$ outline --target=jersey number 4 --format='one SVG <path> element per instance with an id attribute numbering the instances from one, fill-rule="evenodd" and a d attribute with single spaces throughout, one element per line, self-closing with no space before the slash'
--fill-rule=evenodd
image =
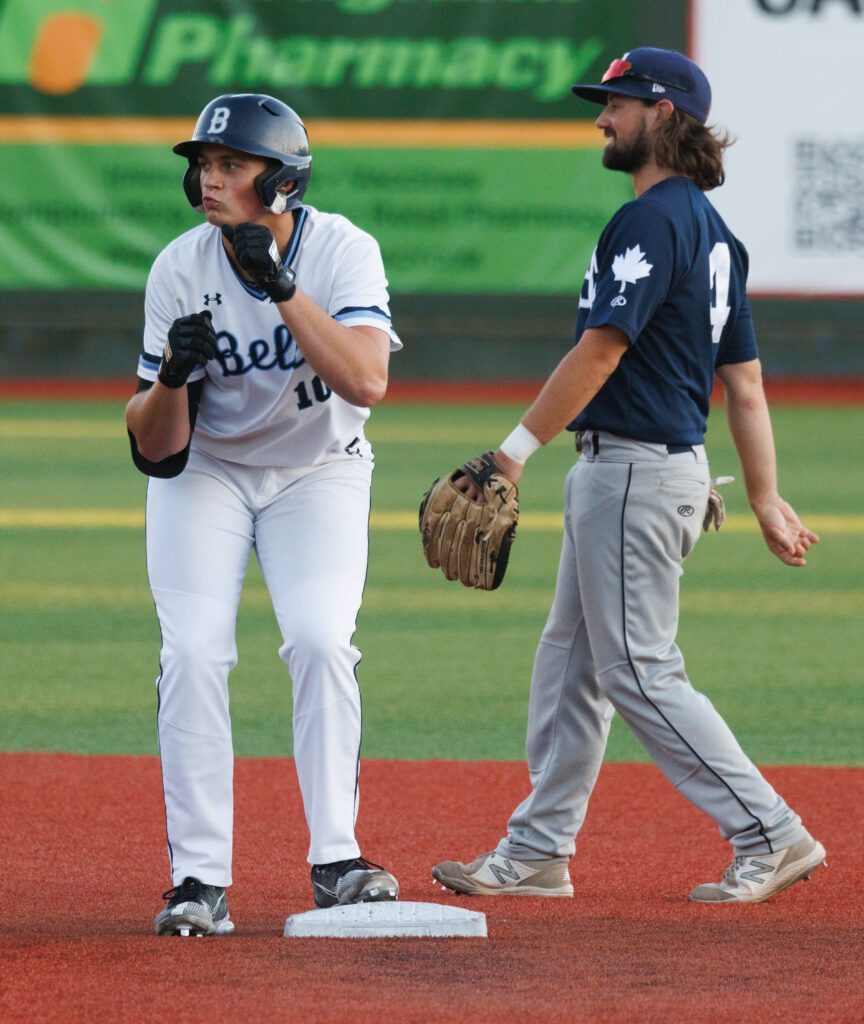
<path id="1" fill-rule="evenodd" d="M 728 243 L 716 243 L 709 255 L 710 289 L 711 293 L 710 320 L 712 331 L 712 341 L 715 345 L 719 343 L 731 309 L 728 304 L 731 264 L 730 249 Z"/>

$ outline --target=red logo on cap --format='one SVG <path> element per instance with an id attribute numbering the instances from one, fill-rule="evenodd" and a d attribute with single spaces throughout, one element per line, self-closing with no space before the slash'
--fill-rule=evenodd
<path id="1" fill-rule="evenodd" d="M 611 63 L 601 79 L 601 84 L 613 79 L 618 78 L 623 76 L 632 69 L 632 64 L 629 60 L 617 59 Z"/>

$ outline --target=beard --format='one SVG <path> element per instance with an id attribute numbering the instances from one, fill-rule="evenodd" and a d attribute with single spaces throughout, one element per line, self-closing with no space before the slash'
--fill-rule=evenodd
<path id="1" fill-rule="evenodd" d="M 627 144 L 612 140 L 603 151 L 602 164 L 608 169 L 617 170 L 627 173 L 632 173 L 638 170 L 648 162 L 652 152 L 648 134 L 646 129 L 643 125 L 638 134 Z"/>

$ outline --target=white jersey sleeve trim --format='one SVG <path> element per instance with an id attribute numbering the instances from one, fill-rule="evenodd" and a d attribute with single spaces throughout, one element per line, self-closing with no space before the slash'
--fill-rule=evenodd
<path id="1" fill-rule="evenodd" d="M 389 314 L 376 307 L 357 307 L 343 310 L 333 316 L 336 321 L 346 327 L 363 326 L 371 326 L 384 330 L 389 334 L 391 351 L 398 351 L 402 349 L 403 343 L 393 328 Z"/>

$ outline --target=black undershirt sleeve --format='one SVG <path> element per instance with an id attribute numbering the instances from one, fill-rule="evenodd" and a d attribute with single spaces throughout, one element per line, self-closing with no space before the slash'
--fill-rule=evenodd
<path id="1" fill-rule="evenodd" d="M 133 463 L 145 475 L 158 478 L 172 478 L 178 476 L 187 464 L 189 452 L 189 444 L 182 450 L 158 462 L 152 462 L 144 458 L 138 450 L 136 441 L 132 433 L 127 430 L 130 442 Z M 203 379 L 187 384 L 190 430 L 190 436 L 195 427 L 203 385 Z M 135 393 L 149 390 L 153 382 L 139 378 Z"/>

